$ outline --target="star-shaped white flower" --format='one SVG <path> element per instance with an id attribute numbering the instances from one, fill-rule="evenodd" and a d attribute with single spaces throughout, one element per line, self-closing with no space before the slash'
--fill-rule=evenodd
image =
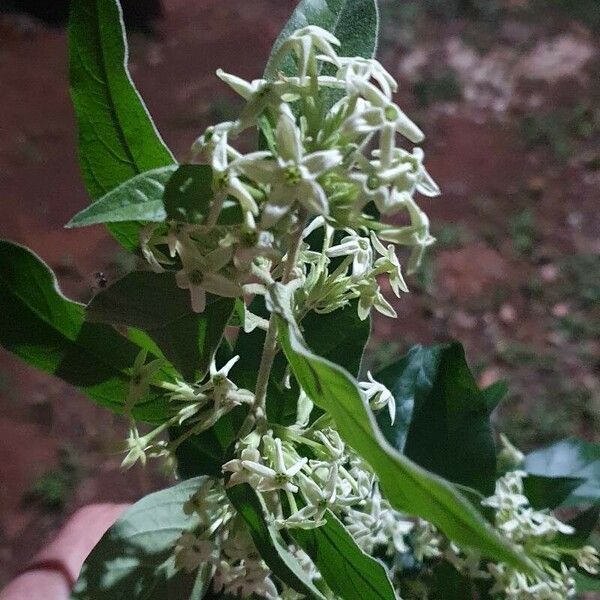
<path id="1" fill-rule="evenodd" d="M 289 52 L 294 52 L 298 58 L 299 67 L 298 70 L 301 78 L 306 77 L 310 70 L 311 64 L 316 58 L 316 51 L 327 57 L 327 59 L 339 66 L 337 54 L 333 46 L 340 46 L 340 42 L 335 36 L 325 29 L 312 25 L 305 27 L 298 29 L 288 36 L 275 53 L 271 60 L 271 64 L 276 67 Z"/>
<path id="2" fill-rule="evenodd" d="M 320 487 L 314 480 L 301 473 L 299 475 L 299 481 L 304 498 L 307 502 L 306 506 L 295 512 L 287 518 L 276 521 L 276 526 L 281 527 L 307 529 L 319 527 L 325 524 L 324 516 L 327 509 L 335 503 L 337 493 L 338 475 L 338 466 L 335 461 L 330 467 L 329 474 L 324 486 Z"/>
<path id="3" fill-rule="evenodd" d="M 394 246 L 390 243 L 386 249 L 381 243 L 373 231 L 371 233 L 371 239 L 374 249 L 382 256 L 375 261 L 373 275 L 387 274 L 392 289 L 398 298 L 400 295 L 400 291 L 407 292 L 409 291 L 401 272 L 401 266 L 397 257 Z"/>
<path id="4" fill-rule="evenodd" d="M 178 539 L 175 554 L 175 563 L 176 567 L 183 569 L 187 572 L 190 573 L 198 569 L 202 565 L 207 564 L 211 564 L 218 558 L 218 551 L 215 545 L 211 540 L 199 538 L 190 532 L 186 532 Z"/>
<path id="5" fill-rule="evenodd" d="M 290 113 L 284 111 L 280 116 L 276 127 L 275 136 L 278 154 L 275 159 L 266 158 L 264 153 L 252 153 L 241 158 L 237 164 L 238 168 L 252 180 L 270 186 L 270 191 L 267 202 L 263 205 L 261 224 L 263 228 L 273 227 L 297 202 L 312 214 L 327 215 L 329 211 L 327 197 L 318 180 L 321 175 L 339 165 L 342 157 L 339 150 L 326 150 L 305 154 L 300 131 Z"/>
<path id="6" fill-rule="evenodd" d="M 393 424 L 396 416 L 396 404 L 394 396 L 386 386 L 374 379 L 370 371 L 367 372 L 368 382 L 359 382 L 359 386 L 364 392 L 368 402 L 373 410 L 379 410 L 387 406 L 390 417 L 391 424 Z"/>
<path id="7" fill-rule="evenodd" d="M 206 304 L 206 292 L 221 296 L 234 298 L 242 295 L 242 289 L 239 284 L 219 272 L 231 259 L 233 252 L 231 248 L 218 248 L 204 256 L 199 251 L 194 243 L 189 240 L 181 242 L 179 252 L 182 263 L 182 269 L 176 273 L 175 277 L 177 286 L 182 289 L 188 289 L 190 293 L 192 309 L 198 313 L 204 312 Z"/>
<path id="8" fill-rule="evenodd" d="M 257 461 L 245 460 L 241 462 L 244 468 L 260 476 L 260 480 L 256 487 L 258 491 L 265 492 L 269 491 L 282 490 L 293 493 L 298 492 L 298 486 L 292 483 L 293 478 L 298 474 L 307 462 L 307 458 L 303 458 L 297 461 L 290 466 L 286 466 L 285 459 L 280 439 L 276 438 L 274 441 L 275 454 L 273 459 L 275 468 L 271 468 Z"/>
<path id="9" fill-rule="evenodd" d="M 373 256 L 371 244 L 369 238 L 363 237 L 355 234 L 351 234 L 341 239 L 339 244 L 333 246 L 326 251 L 326 255 L 330 258 L 349 256 L 353 256 L 352 267 L 352 278 L 359 279 L 371 270 Z"/>

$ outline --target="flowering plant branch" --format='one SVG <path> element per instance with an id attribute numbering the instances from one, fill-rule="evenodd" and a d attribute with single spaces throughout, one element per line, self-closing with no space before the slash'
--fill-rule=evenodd
<path id="1" fill-rule="evenodd" d="M 417 198 L 441 193 L 425 167 L 423 149 L 404 146 L 424 140 L 422 130 L 394 103 L 395 80 L 374 57 L 377 35 L 377 8 L 372 0 L 306 3 L 301 2 L 275 45 L 264 77 L 250 82 L 219 70 L 216 75 L 244 98 L 239 118 L 211 126 L 193 143 L 191 163 L 178 165 L 162 142 L 128 76 L 119 7 L 113 0 L 82 0 L 74 4 L 70 25 L 72 92 L 79 123 L 82 170 L 94 202 L 70 221 L 70 227 L 104 223 L 140 260 L 139 269 L 100 291 L 85 308 L 62 297 L 48 268 L 27 249 L 1 242 L 3 344 L 22 358 L 77 385 L 95 401 L 122 412 L 130 422 L 123 467 L 160 456 L 184 482 L 140 500 L 111 530 L 88 559 L 74 593 L 78 598 L 151 597 L 332 598 L 445 598 L 449 597 L 562 599 L 574 596 L 577 577 L 597 575 L 598 554 L 586 541 L 593 510 L 569 524 L 550 513 L 583 483 L 557 477 L 567 493 L 561 498 L 540 494 L 543 479 L 508 441 L 497 458 L 488 416 L 498 398 L 498 389 L 478 390 L 458 344 L 416 349 L 380 373 L 362 375 L 361 362 L 373 310 L 393 319 L 397 315 L 382 290 L 389 288 L 397 298 L 408 291 L 396 249 L 408 246 L 407 273 L 419 268 L 425 249 L 435 241 Z M 244 154 L 236 143 L 242 133 L 259 128 L 259 149 Z M 35 290 L 18 277 L 25 271 L 36 283 Z"/>

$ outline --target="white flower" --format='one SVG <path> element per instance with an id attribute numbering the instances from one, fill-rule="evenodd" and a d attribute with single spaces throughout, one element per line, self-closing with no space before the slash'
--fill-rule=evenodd
<path id="1" fill-rule="evenodd" d="M 362 97 L 374 107 L 379 108 L 378 119 L 379 127 L 383 127 L 387 124 L 392 125 L 395 130 L 414 143 L 418 143 L 424 139 L 424 134 L 412 120 L 394 103 L 389 98 L 384 92 L 371 83 L 359 77 L 353 77 L 349 82 L 351 92 Z"/>
<path id="2" fill-rule="evenodd" d="M 582 568 L 592 575 L 598 575 L 598 565 L 600 565 L 600 560 L 597 549 L 592 546 L 588 545 L 577 550 L 575 554 L 576 559 L 580 567 Z"/>
<path id="3" fill-rule="evenodd" d="M 234 132 L 238 126 L 237 122 L 227 121 L 208 127 L 200 137 L 193 143 L 191 150 L 193 156 L 202 155 L 210 160 L 217 144 L 223 135 L 227 136 L 230 132 Z"/>
<path id="4" fill-rule="evenodd" d="M 440 195 L 440 189 L 423 166 L 424 153 L 422 149 L 417 147 L 410 153 L 401 148 L 394 147 L 389 149 L 381 148 L 372 152 L 374 156 L 380 158 L 380 170 L 379 175 L 381 179 L 392 185 L 400 192 L 408 192 L 411 196 L 416 190 L 427 197 L 434 197 Z"/>
<path id="5" fill-rule="evenodd" d="M 369 315 L 372 308 L 374 308 L 379 312 L 384 315 L 392 318 L 396 318 L 397 314 L 391 305 L 387 301 L 382 294 L 376 279 L 373 277 L 360 282 L 356 286 L 356 290 L 358 298 L 358 315 L 361 320 L 365 320 Z"/>
<path id="6" fill-rule="evenodd" d="M 392 93 L 397 91 L 398 87 L 397 83 L 387 70 L 383 67 L 378 60 L 359 57 L 338 57 L 338 61 L 340 65 L 336 76 L 352 85 L 352 80 L 359 79 L 369 81 L 372 77 L 379 85 L 381 90 L 388 99 L 391 99 Z M 318 57 L 326 60 L 328 57 Z"/>
<path id="7" fill-rule="evenodd" d="M 391 424 L 393 424 L 396 416 L 396 407 L 395 398 L 387 387 L 374 379 L 370 371 L 368 371 L 367 376 L 369 380 L 368 382 L 359 382 L 359 386 L 365 393 L 365 395 L 369 404 L 373 410 L 379 410 L 387 406 L 390 417 Z"/>
<path id="8" fill-rule="evenodd" d="M 213 189 L 216 195 L 215 205 L 229 195 L 234 197 L 238 200 L 243 211 L 254 215 L 258 214 L 258 207 L 254 199 L 243 182 L 239 178 L 239 172 L 236 167 L 243 158 L 236 151 L 234 161 L 229 161 L 230 148 L 227 142 L 227 135 L 225 132 L 219 139 L 216 145 L 212 156 L 213 182 Z M 268 152 L 256 153 L 265 156 L 269 156 Z M 213 215 L 212 222 L 215 223 L 217 215 Z"/>
<path id="9" fill-rule="evenodd" d="M 227 411 L 240 404 L 253 402 L 254 394 L 248 390 L 238 388 L 236 384 L 228 378 L 229 373 L 232 368 L 238 361 L 240 357 L 236 355 L 229 360 L 224 366 L 217 370 L 214 359 L 211 363 L 209 370 L 209 380 L 198 388 L 199 392 L 210 395 L 213 399 L 217 409 L 223 409 Z"/>
<path id="10" fill-rule="evenodd" d="M 260 480 L 256 487 L 257 490 L 263 492 L 269 491 L 282 490 L 294 493 L 298 491 L 298 486 L 292 483 L 292 479 L 297 475 L 307 462 L 307 458 L 303 458 L 297 461 L 290 466 L 286 466 L 285 459 L 280 439 L 275 437 L 274 442 L 275 454 L 273 458 L 273 469 L 257 461 L 243 460 L 242 464 L 244 468 L 260 476 Z"/>
<path id="11" fill-rule="evenodd" d="M 183 569 L 187 572 L 193 572 L 202 565 L 212 563 L 217 557 L 217 549 L 212 541 L 205 539 L 199 539 L 193 533 L 186 532 L 178 539 L 175 554 L 175 564 L 177 568 Z"/>
<path id="12" fill-rule="evenodd" d="M 374 275 L 378 275 L 384 273 L 388 275 L 390 284 L 396 296 L 399 297 L 400 291 L 407 292 L 409 291 L 401 272 L 401 266 L 399 262 L 393 245 L 388 245 L 387 249 L 383 246 L 373 231 L 371 233 L 371 239 L 374 249 L 382 256 L 374 262 Z"/>
<path id="13" fill-rule="evenodd" d="M 267 201 L 263 207 L 262 224 L 263 228 L 269 228 L 288 212 L 296 202 L 305 207 L 310 213 L 327 215 L 329 211 L 326 194 L 317 180 L 319 176 L 337 166 L 342 159 L 339 150 L 327 150 L 304 154 L 301 133 L 289 113 L 281 113 L 275 133 L 278 155 L 275 160 L 265 158 L 264 153 L 252 153 L 240 159 L 237 167 L 254 181 L 272 186 Z"/>
<path id="14" fill-rule="evenodd" d="M 226 486 L 231 487 L 243 483 L 250 483 L 254 488 L 260 479 L 258 475 L 244 466 L 244 461 L 260 462 L 260 455 L 257 449 L 251 448 L 247 448 L 242 451 L 239 459 L 234 459 L 227 462 L 222 466 L 222 471 L 232 473 Z"/>
<path id="15" fill-rule="evenodd" d="M 131 423 L 129 430 L 129 434 L 125 443 L 128 452 L 121 464 L 122 469 L 129 469 L 139 460 L 144 467 L 148 456 L 160 456 L 166 453 L 166 441 L 153 442 L 153 439 L 164 430 L 164 426 L 160 426 L 141 437 L 135 423 Z"/>
<path id="16" fill-rule="evenodd" d="M 331 247 L 327 250 L 326 255 L 330 258 L 345 256 L 353 256 L 352 269 L 352 278 L 359 279 L 364 276 L 372 268 L 372 251 L 371 244 L 369 239 L 355 234 L 352 234 L 341 239 L 339 244 Z"/>
<path id="17" fill-rule="evenodd" d="M 157 227 L 155 223 L 151 223 L 141 228 L 139 234 L 140 248 L 143 256 L 150 266 L 153 271 L 157 273 L 163 273 L 164 269 L 160 262 L 168 262 L 168 258 L 158 251 L 154 242 L 153 235 Z"/>
<path id="18" fill-rule="evenodd" d="M 332 34 L 326 30 L 316 26 L 310 25 L 295 31 L 285 39 L 274 55 L 271 60 L 271 64 L 275 66 L 279 65 L 284 57 L 292 50 L 298 58 L 299 68 L 299 74 L 302 79 L 308 74 L 311 66 L 311 62 L 315 57 L 315 50 L 319 51 L 337 66 L 338 62 L 337 54 L 333 46 L 340 46 L 340 41 Z"/>
<path id="19" fill-rule="evenodd" d="M 385 229 L 378 232 L 379 238 L 390 242 L 412 246 L 412 251 L 407 264 L 407 271 L 409 274 L 415 272 L 421 264 L 426 248 L 433 244 L 437 240 L 430 234 L 429 225 L 429 219 L 425 213 L 420 209 L 411 197 L 407 196 L 406 201 L 406 207 L 409 213 L 411 220 L 411 226 L 405 227 Z"/>
<path id="20" fill-rule="evenodd" d="M 206 292 L 226 297 L 237 297 L 242 295 L 242 289 L 236 282 L 217 272 L 228 263 L 232 255 L 232 248 L 218 248 L 203 257 L 190 240 L 180 242 L 179 251 L 183 268 L 176 275 L 176 284 L 183 289 L 189 289 L 191 298 L 192 309 L 196 312 L 200 313 L 204 311 L 206 304 Z"/>
<path id="21" fill-rule="evenodd" d="M 278 113 L 281 108 L 282 100 L 289 102 L 298 99 L 301 86 L 300 80 L 292 78 L 282 78 L 276 81 L 268 81 L 261 78 L 250 82 L 231 74 L 226 73 L 222 69 L 218 69 L 216 73 L 218 77 L 226 83 L 247 101 L 235 126 L 235 131 L 238 132 L 256 124 L 258 119 L 266 110 L 270 109 Z"/>
<path id="22" fill-rule="evenodd" d="M 299 472 L 299 483 L 303 495 L 307 502 L 305 506 L 285 519 L 276 520 L 276 526 L 281 527 L 308 529 L 320 527 L 325 524 L 324 515 L 327 509 L 335 503 L 337 493 L 338 477 L 338 466 L 335 462 L 330 465 L 328 478 L 322 488 L 313 480 Z"/>

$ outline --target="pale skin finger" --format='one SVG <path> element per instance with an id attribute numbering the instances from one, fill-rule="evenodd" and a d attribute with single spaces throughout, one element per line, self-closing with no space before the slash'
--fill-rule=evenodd
<path id="1" fill-rule="evenodd" d="M 31 562 L 24 572 L 12 581 L 0 594 L 0 600 L 68 600 L 71 587 L 76 580 L 85 559 L 102 536 L 119 517 L 128 506 L 127 504 L 97 504 L 84 507 L 75 512 L 53 541 L 43 549 Z"/>

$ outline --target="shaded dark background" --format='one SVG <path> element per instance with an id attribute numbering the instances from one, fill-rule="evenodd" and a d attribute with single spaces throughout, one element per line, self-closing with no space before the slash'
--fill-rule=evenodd
<path id="1" fill-rule="evenodd" d="M 418 276 L 409 281 L 412 293 L 395 302 L 399 320 L 375 319 L 376 339 L 368 359 L 374 364 L 385 364 L 412 345 L 457 338 L 465 344 L 469 361 L 483 386 L 503 377 L 510 381 L 510 394 L 494 419 L 524 450 L 572 434 L 597 439 L 600 416 L 599 348 L 600 320 L 600 218 L 598 208 L 600 176 L 600 2 L 596 0 L 385 0 L 382 4 L 383 31 L 379 58 L 400 81 L 399 102 L 425 130 L 427 165 L 443 190 L 443 197 L 421 202 L 429 213 L 438 242 Z M 87 202 L 76 164 L 74 120 L 68 93 L 64 2 L 0 1 L 0 184 L 2 213 L 0 235 L 28 244 L 55 269 L 67 294 L 84 302 L 91 297 L 99 270 L 110 280 L 129 269 L 129 261 L 101 228 L 65 231 L 61 226 Z M 125 431 L 121 420 L 94 406 L 72 389 L 25 366 L 0 351 L 0 586 L 44 543 L 76 507 L 95 500 L 134 500 L 167 482 L 156 465 L 122 474 L 115 448 Z M 295 3 L 290 0 L 162 0 L 132 0 L 125 7 L 130 30 L 131 71 L 165 139 L 177 156 L 184 157 L 196 136 L 211 122 L 231 118 L 240 107 L 239 100 L 213 75 L 218 66 L 247 78 L 260 76 L 271 45 Z"/>

